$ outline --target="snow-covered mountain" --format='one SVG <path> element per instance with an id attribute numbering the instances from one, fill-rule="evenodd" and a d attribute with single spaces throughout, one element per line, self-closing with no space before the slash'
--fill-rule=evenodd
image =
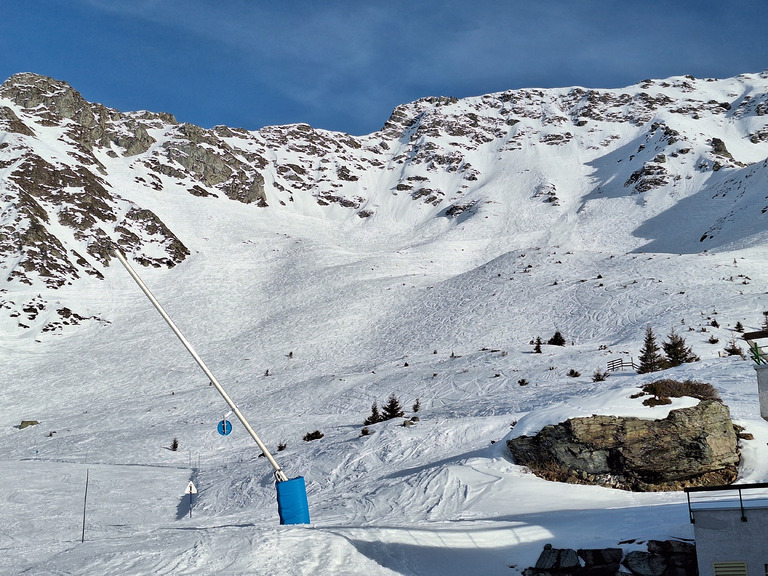
<path id="1" fill-rule="evenodd" d="M 247 574 L 509 574 L 533 564 L 544 543 L 575 547 L 640 546 L 645 538 L 692 538 L 684 496 L 675 493 L 638 495 L 603 488 L 546 483 L 511 462 L 500 441 L 518 419 L 527 432 L 547 418 L 642 409 L 626 401 L 632 390 L 655 377 L 619 371 L 601 383 L 589 377 L 613 358 L 637 356 L 647 324 L 662 337 L 674 327 L 702 359 L 664 375 L 707 380 L 717 387 L 736 421 L 756 437 L 742 444 L 741 480 L 765 482 L 768 427 L 759 417 L 754 371 L 748 361 L 722 354 L 737 321 L 757 329 L 767 308 L 765 256 L 768 203 L 768 72 L 721 80 L 678 77 L 612 90 L 575 88 L 517 90 L 471 98 L 426 98 L 397 107 L 379 132 L 358 137 L 295 125 L 249 130 L 219 126 L 210 130 L 176 122 L 170 113 L 122 112 L 86 101 L 66 83 L 31 74 L 14 75 L 0 87 L 0 363 L 3 376 L 0 440 L 2 521 L 0 573 Z M 278 528 L 271 470 L 241 428 L 224 438 L 215 431 L 227 408 L 109 251 L 116 241 L 267 443 L 290 474 L 306 477 L 313 525 Z M 415 427 L 391 420 L 360 433 L 373 401 L 383 403 L 393 393 L 409 409 L 418 397 L 421 407 Z M 569 344 L 532 355 L 531 340 L 562 331 Z M 191 519 L 183 513 L 183 489 L 192 477 L 201 491 Z M 86 542 L 79 544 L 85 469 L 91 474 Z M 304 443 L 303 435 L 316 429 L 325 437 Z M 40 420 L 37 426 L 19 429 L 20 420 Z M 166 449 L 178 437 L 180 451 Z"/>

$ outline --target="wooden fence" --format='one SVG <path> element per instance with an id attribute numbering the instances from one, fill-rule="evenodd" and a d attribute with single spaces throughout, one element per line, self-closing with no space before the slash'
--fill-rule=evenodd
<path id="1" fill-rule="evenodd" d="M 634 362 L 632 358 L 628 361 L 623 358 L 619 358 L 612 360 L 608 361 L 607 366 L 608 371 L 615 371 L 620 369 L 629 368 L 636 370 L 639 368 Z"/>

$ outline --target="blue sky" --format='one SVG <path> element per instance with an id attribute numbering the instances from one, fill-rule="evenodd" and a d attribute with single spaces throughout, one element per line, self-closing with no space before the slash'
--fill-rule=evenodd
<path id="1" fill-rule="evenodd" d="M 768 69 L 768 6 L 764 0 L 720 1 L 700 0 L 652 1 L 598 0 L 474 0 L 284 1 L 238 0 L 3 0 L 0 16 L 0 82 L 16 72 L 34 72 L 67 81 L 88 99 L 125 111 L 144 110 L 171 112 L 180 120 L 207 127 L 222 124 L 255 130 L 266 125 L 306 122 L 315 127 L 361 135 L 380 129 L 396 105 L 431 95 L 464 97 L 516 88 L 573 86 L 612 88 L 633 84 L 643 79 L 689 74 L 699 77 L 726 77 Z"/>

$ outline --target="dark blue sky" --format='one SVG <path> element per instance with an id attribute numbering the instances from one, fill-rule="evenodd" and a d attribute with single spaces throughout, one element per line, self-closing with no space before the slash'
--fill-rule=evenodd
<path id="1" fill-rule="evenodd" d="M 306 122 L 318 128 L 364 134 L 380 129 L 396 105 L 431 95 L 464 97 L 515 88 L 572 86 L 615 89 L 644 79 L 689 74 L 699 77 L 726 77 L 768 69 L 768 5 L 764 0 L 720 1 L 700 0 L 641 1 L 605 0 L 442 0 L 316 1 L 202 0 L 3 0 L 0 16 L 0 82 L 16 72 L 34 72 L 67 81 L 88 99 L 123 111 L 146 110 L 171 112 L 180 120 L 210 127 L 219 124 L 254 129 L 267 125 Z"/>

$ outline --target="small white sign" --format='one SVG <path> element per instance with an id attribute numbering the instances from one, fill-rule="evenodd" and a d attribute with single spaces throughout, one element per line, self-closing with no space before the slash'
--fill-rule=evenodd
<path id="1" fill-rule="evenodd" d="M 196 494 L 197 490 L 192 481 L 190 481 L 185 492 L 187 494 Z"/>

